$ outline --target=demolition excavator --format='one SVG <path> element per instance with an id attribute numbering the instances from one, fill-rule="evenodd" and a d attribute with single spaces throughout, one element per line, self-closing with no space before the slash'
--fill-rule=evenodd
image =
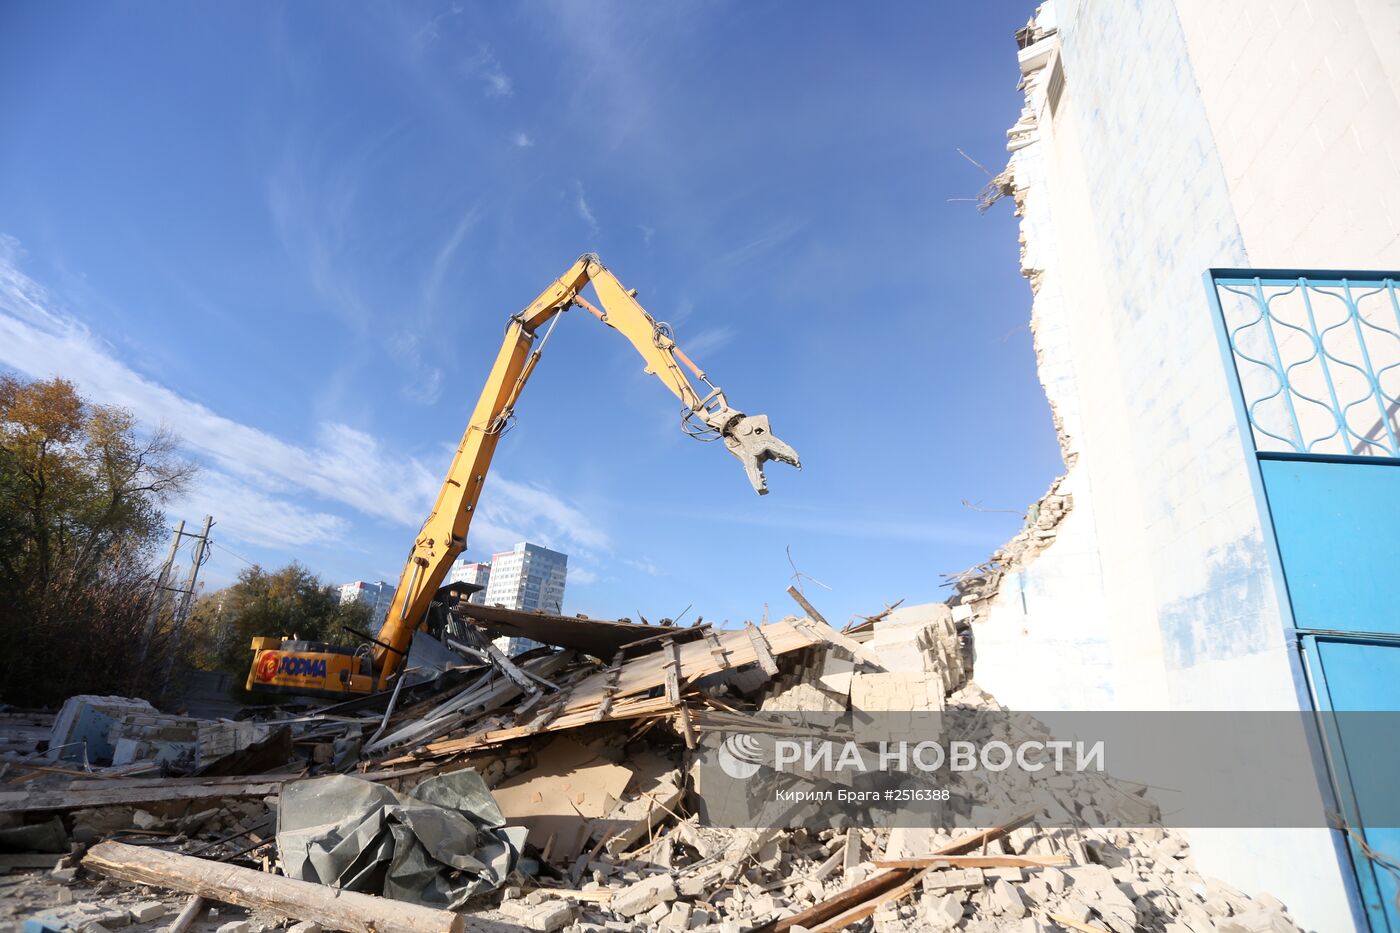
<path id="1" fill-rule="evenodd" d="M 515 407 L 561 314 L 577 305 L 628 339 L 645 361 L 645 371 L 658 377 L 682 403 L 681 428 L 702 441 L 718 439 L 740 462 L 757 494 L 767 494 L 764 464 L 775 460 L 801 468 L 797 451 L 771 435 L 767 415 L 749 415 L 732 407 L 721 389 L 677 346 L 670 326 L 653 318 L 594 254 L 586 254 L 527 307 L 510 318 L 505 337 L 433 507 L 415 539 L 384 622 L 376 636 L 355 648 L 280 637 L 253 638 L 254 658 L 247 682 L 248 690 L 348 699 L 384 690 L 403 668 L 414 634 L 424 627 L 450 566 L 467 545 L 467 535 L 497 443 L 514 418 Z M 580 293 L 589 283 L 597 296 L 597 306 Z M 687 372 L 705 387 L 704 396 L 692 384 Z"/>

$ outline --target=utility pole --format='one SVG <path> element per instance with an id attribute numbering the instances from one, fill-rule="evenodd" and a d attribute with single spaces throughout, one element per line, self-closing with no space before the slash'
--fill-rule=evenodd
<path id="1" fill-rule="evenodd" d="M 185 523 L 182 519 L 175 528 L 171 541 L 169 550 L 157 577 L 154 596 L 145 627 L 142 649 L 142 663 L 148 658 L 157 629 L 160 613 L 165 604 L 171 570 L 183 533 Z"/>
<path id="2" fill-rule="evenodd" d="M 189 572 L 184 588 L 174 591 L 177 595 L 173 614 L 164 673 L 162 680 L 162 690 L 168 689 L 175 662 L 180 652 L 185 626 L 193 604 L 198 573 L 205 559 L 209 544 L 209 533 L 214 523 L 211 516 L 206 516 L 201 532 L 197 535 L 189 535 L 196 539 Z"/>

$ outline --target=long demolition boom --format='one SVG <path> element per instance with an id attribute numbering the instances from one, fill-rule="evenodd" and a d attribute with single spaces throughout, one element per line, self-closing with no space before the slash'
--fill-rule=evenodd
<path id="1" fill-rule="evenodd" d="M 606 325 L 622 333 L 644 358 L 646 371 L 657 376 L 683 404 L 683 428 L 695 436 L 718 436 L 740 461 L 757 493 L 767 494 L 763 464 L 774 459 L 801 468 L 797 452 L 771 435 L 766 415 L 749 416 L 729 406 L 723 392 L 677 346 L 668 328 L 654 320 L 594 254 L 586 254 L 521 312 L 512 316 L 502 345 L 431 512 L 416 538 L 374 649 L 375 689 L 381 689 L 398 669 L 454 559 L 465 549 L 468 530 L 499 438 L 512 417 L 523 387 L 540 359 L 550 329 L 537 339 L 539 329 L 575 304 L 586 309 Z M 601 307 L 596 307 L 579 293 L 591 281 Z M 700 396 L 685 374 L 686 369 L 706 387 L 707 395 Z"/>

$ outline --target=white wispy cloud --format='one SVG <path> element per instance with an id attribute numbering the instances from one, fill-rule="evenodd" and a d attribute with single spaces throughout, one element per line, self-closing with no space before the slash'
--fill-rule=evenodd
<path id="1" fill-rule="evenodd" d="M 464 212 L 435 254 L 424 288 L 424 306 L 430 312 L 438 302 L 443 281 L 469 231 L 476 226 L 485 213 L 480 207 L 475 205 Z"/>
<path id="2" fill-rule="evenodd" d="M 305 508 L 290 500 L 265 493 L 223 471 L 205 466 L 198 475 L 194 487 L 165 504 L 167 514 L 192 517 L 206 514 L 217 515 L 217 537 L 227 536 L 249 544 L 289 548 L 340 540 L 350 531 L 350 523 L 341 516 Z"/>
<path id="3" fill-rule="evenodd" d="M 650 560 L 645 558 L 635 559 L 624 558 L 622 563 L 636 570 L 649 576 L 662 576 L 665 572 Z"/>
<path id="4" fill-rule="evenodd" d="M 806 227 L 806 223 L 793 220 L 786 220 L 776 224 L 759 236 L 719 256 L 712 261 L 711 266 L 722 268 L 737 266 L 750 261 L 776 249 L 792 239 Z"/>
<path id="5" fill-rule="evenodd" d="M 594 571 L 587 568 L 574 565 L 570 565 L 567 569 L 567 582 L 572 584 L 587 585 L 598 582 L 599 578 L 598 574 Z"/>
<path id="6" fill-rule="evenodd" d="M 414 380 L 403 387 L 403 394 L 417 404 L 428 406 L 435 404 L 441 398 L 445 384 L 445 375 L 442 369 L 437 367 L 431 367 L 424 372 L 420 378 Z"/>
<path id="7" fill-rule="evenodd" d="M 483 82 L 485 94 L 494 97 L 508 97 L 513 95 L 513 82 L 490 47 L 483 43 L 475 54 L 463 60 L 460 67 L 464 73 L 477 78 Z"/>
<path id="8" fill-rule="evenodd" d="M 369 309 L 354 286 L 355 277 L 345 257 L 352 216 L 359 193 L 362 174 L 361 159 L 351 158 L 332 169 L 327 167 L 324 172 L 308 172 L 305 153 L 298 153 L 289 147 L 267 181 L 267 207 L 279 239 L 286 253 L 303 268 L 313 290 L 325 307 L 344 322 L 359 330 L 366 328 L 370 317 Z"/>
<path id="9" fill-rule="evenodd" d="M 581 181 L 575 181 L 575 208 L 580 218 L 584 220 L 594 232 L 598 232 L 599 226 L 587 200 Z"/>
<path id="10" fill-rule="evenodd" d="M 644 245 L 650 245 L 655 234 L 655 229 L 645 224 L 639 224 L 638 227 L 642 235 Z"/>
<path id="11" fill-rule="evenodd" d="M 707 328 L 702 330 L 692 336 L 680 335 L 684 338 L 678 341 L 685 352 L 697 361 L 705 356 L 718 350 L 730 342 L 738 334 L 735 329 L 726 325 Z"/>
<path id="12" fill-rule="evenodd" d="M 534 145 L 534 141 L 531 136 L 524 132 L 517 132 L 513 138 L 514 145 L 519 148 L 528 148 Z"/>
<path id="13" fill-rule="evenodd" d="M 483 514 L 495 524 L 535 528 L 536 540 L 547 546 L 572 542 L 587 548 L 606 549 L 609 545 L 608 536 L 591 519 L 556 495 L 535 485 L 515 481 L 495 474 L 487 480 L 490 498 L 483 495 Z M 529 536 L 521 532 L 511 543 Z"/>
<path id="14" fill-rule="evenodd" d="M 314 504 L 317 499 L 408 528 L 420 526 L 438 490 L 445 462 L 432 468 L 350 425 L 330 421 L 319 424 L 310 444 L 291 443 L 263 430 L 231 419 L 139 373 L 118 358 L 113 348 L 73 316 L 56 307 L 50 293 L 19 269 L 19 243 L 0 235 L 0 364 L 33 378 L 68 377 L 88 399 L 129 408 L 146 425 L 166 424 L 181 437 L 188 451 L 207 467 L 202 479 L 181 505 L 215 515 L 226 532 L 249 542 L 275 547 L 333 540 L 347 529 L 346 520 Z M 565 546 L 607 548 L 607 535 L 579 511 L 545 489 L 495 476 L 490 478 L 473 535 L 508 543 L 525 538 Z"/>

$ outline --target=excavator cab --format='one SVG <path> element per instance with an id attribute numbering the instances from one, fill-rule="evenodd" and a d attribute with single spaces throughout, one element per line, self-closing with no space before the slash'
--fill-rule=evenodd
<path id="1" fill-rule="evenodd" d="M 368 646 L 350 647 L 319 642 L 271 637 L 256 637 L 252 641 L 254 656 L 246 686 L 249 691 L 303 695 L 341 699 L 373 692 L 375 687 L 373 655 Z"/>

